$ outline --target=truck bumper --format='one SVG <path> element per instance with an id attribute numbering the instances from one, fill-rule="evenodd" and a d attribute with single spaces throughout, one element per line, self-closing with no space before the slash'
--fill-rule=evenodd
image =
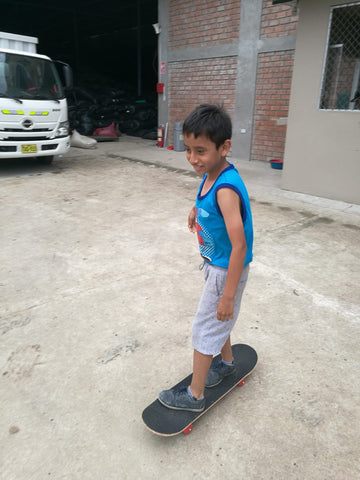
<path id="1" fill-rule="evenodd" d="M 67 153 L 70 148 L 70 136 L 59 138 L 49 140 L 33 141 L 21 142 L 17 141 L 9 142 L 0 142 L 0 158 L 16 158 L 33 157 L 48 156 L 61 155 Z"/>

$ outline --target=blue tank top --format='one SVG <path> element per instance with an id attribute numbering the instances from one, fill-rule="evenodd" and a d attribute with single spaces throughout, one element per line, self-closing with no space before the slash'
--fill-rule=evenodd
<path id="1" fill-rule="evenodd" d="M 206 179 L 206 175 L 201 183 L 196 200 L 196 212 L 197 232 L 201 256 L 209 263 L 225 268 L 228 268 L 232 246 L 226 228 L 222 214 L 217 202 L 217 191 L 222 188 L 229 188 L 233 190 L 238 194 L 241 201 L 241 213 L 244 227 L 247 250 L 244 266 L 251 262 L 253 257 L 252 249 L 253 245 L 253 231 L 251 209 L 248 194 L 244 183 L 234 165 L 230 164 L 227 168 L 222 171 L 212 187 L 205 195 L 201 196 L 201 191 Z"/>

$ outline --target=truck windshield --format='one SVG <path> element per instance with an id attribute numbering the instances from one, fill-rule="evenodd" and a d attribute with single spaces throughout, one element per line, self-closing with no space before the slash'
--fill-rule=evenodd
<path id="1" fill-rule="evenodd" d="M 7 97 L 15 99 L 57 100 L 64 98 L 64 92 L 58 74 L 54 65 L 51 61 L 45 59 L 24 55 L 8 53 L 9 52 L 0 52 L 0 97 Z"/>

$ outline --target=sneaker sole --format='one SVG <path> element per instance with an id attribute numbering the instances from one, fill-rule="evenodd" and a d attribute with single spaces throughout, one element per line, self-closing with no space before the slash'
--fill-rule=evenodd
<path id="1" fill-rule="evenodd" d="M 209 385 L 205 385 L 205 388 L 212 388 L 217 386 L 227 377 L 223 377 L 219 382 Z"/>

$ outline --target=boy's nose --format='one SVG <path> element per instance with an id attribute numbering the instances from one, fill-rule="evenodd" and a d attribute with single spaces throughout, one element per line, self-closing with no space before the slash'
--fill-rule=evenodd
<path id="1" fill-rule="evenodd" d="M 191 164 L 195 164 L 196 162 L 196 157 L 194 153 L 195 152 L 190 152 L 189 155 L 189 161 Z"/>

